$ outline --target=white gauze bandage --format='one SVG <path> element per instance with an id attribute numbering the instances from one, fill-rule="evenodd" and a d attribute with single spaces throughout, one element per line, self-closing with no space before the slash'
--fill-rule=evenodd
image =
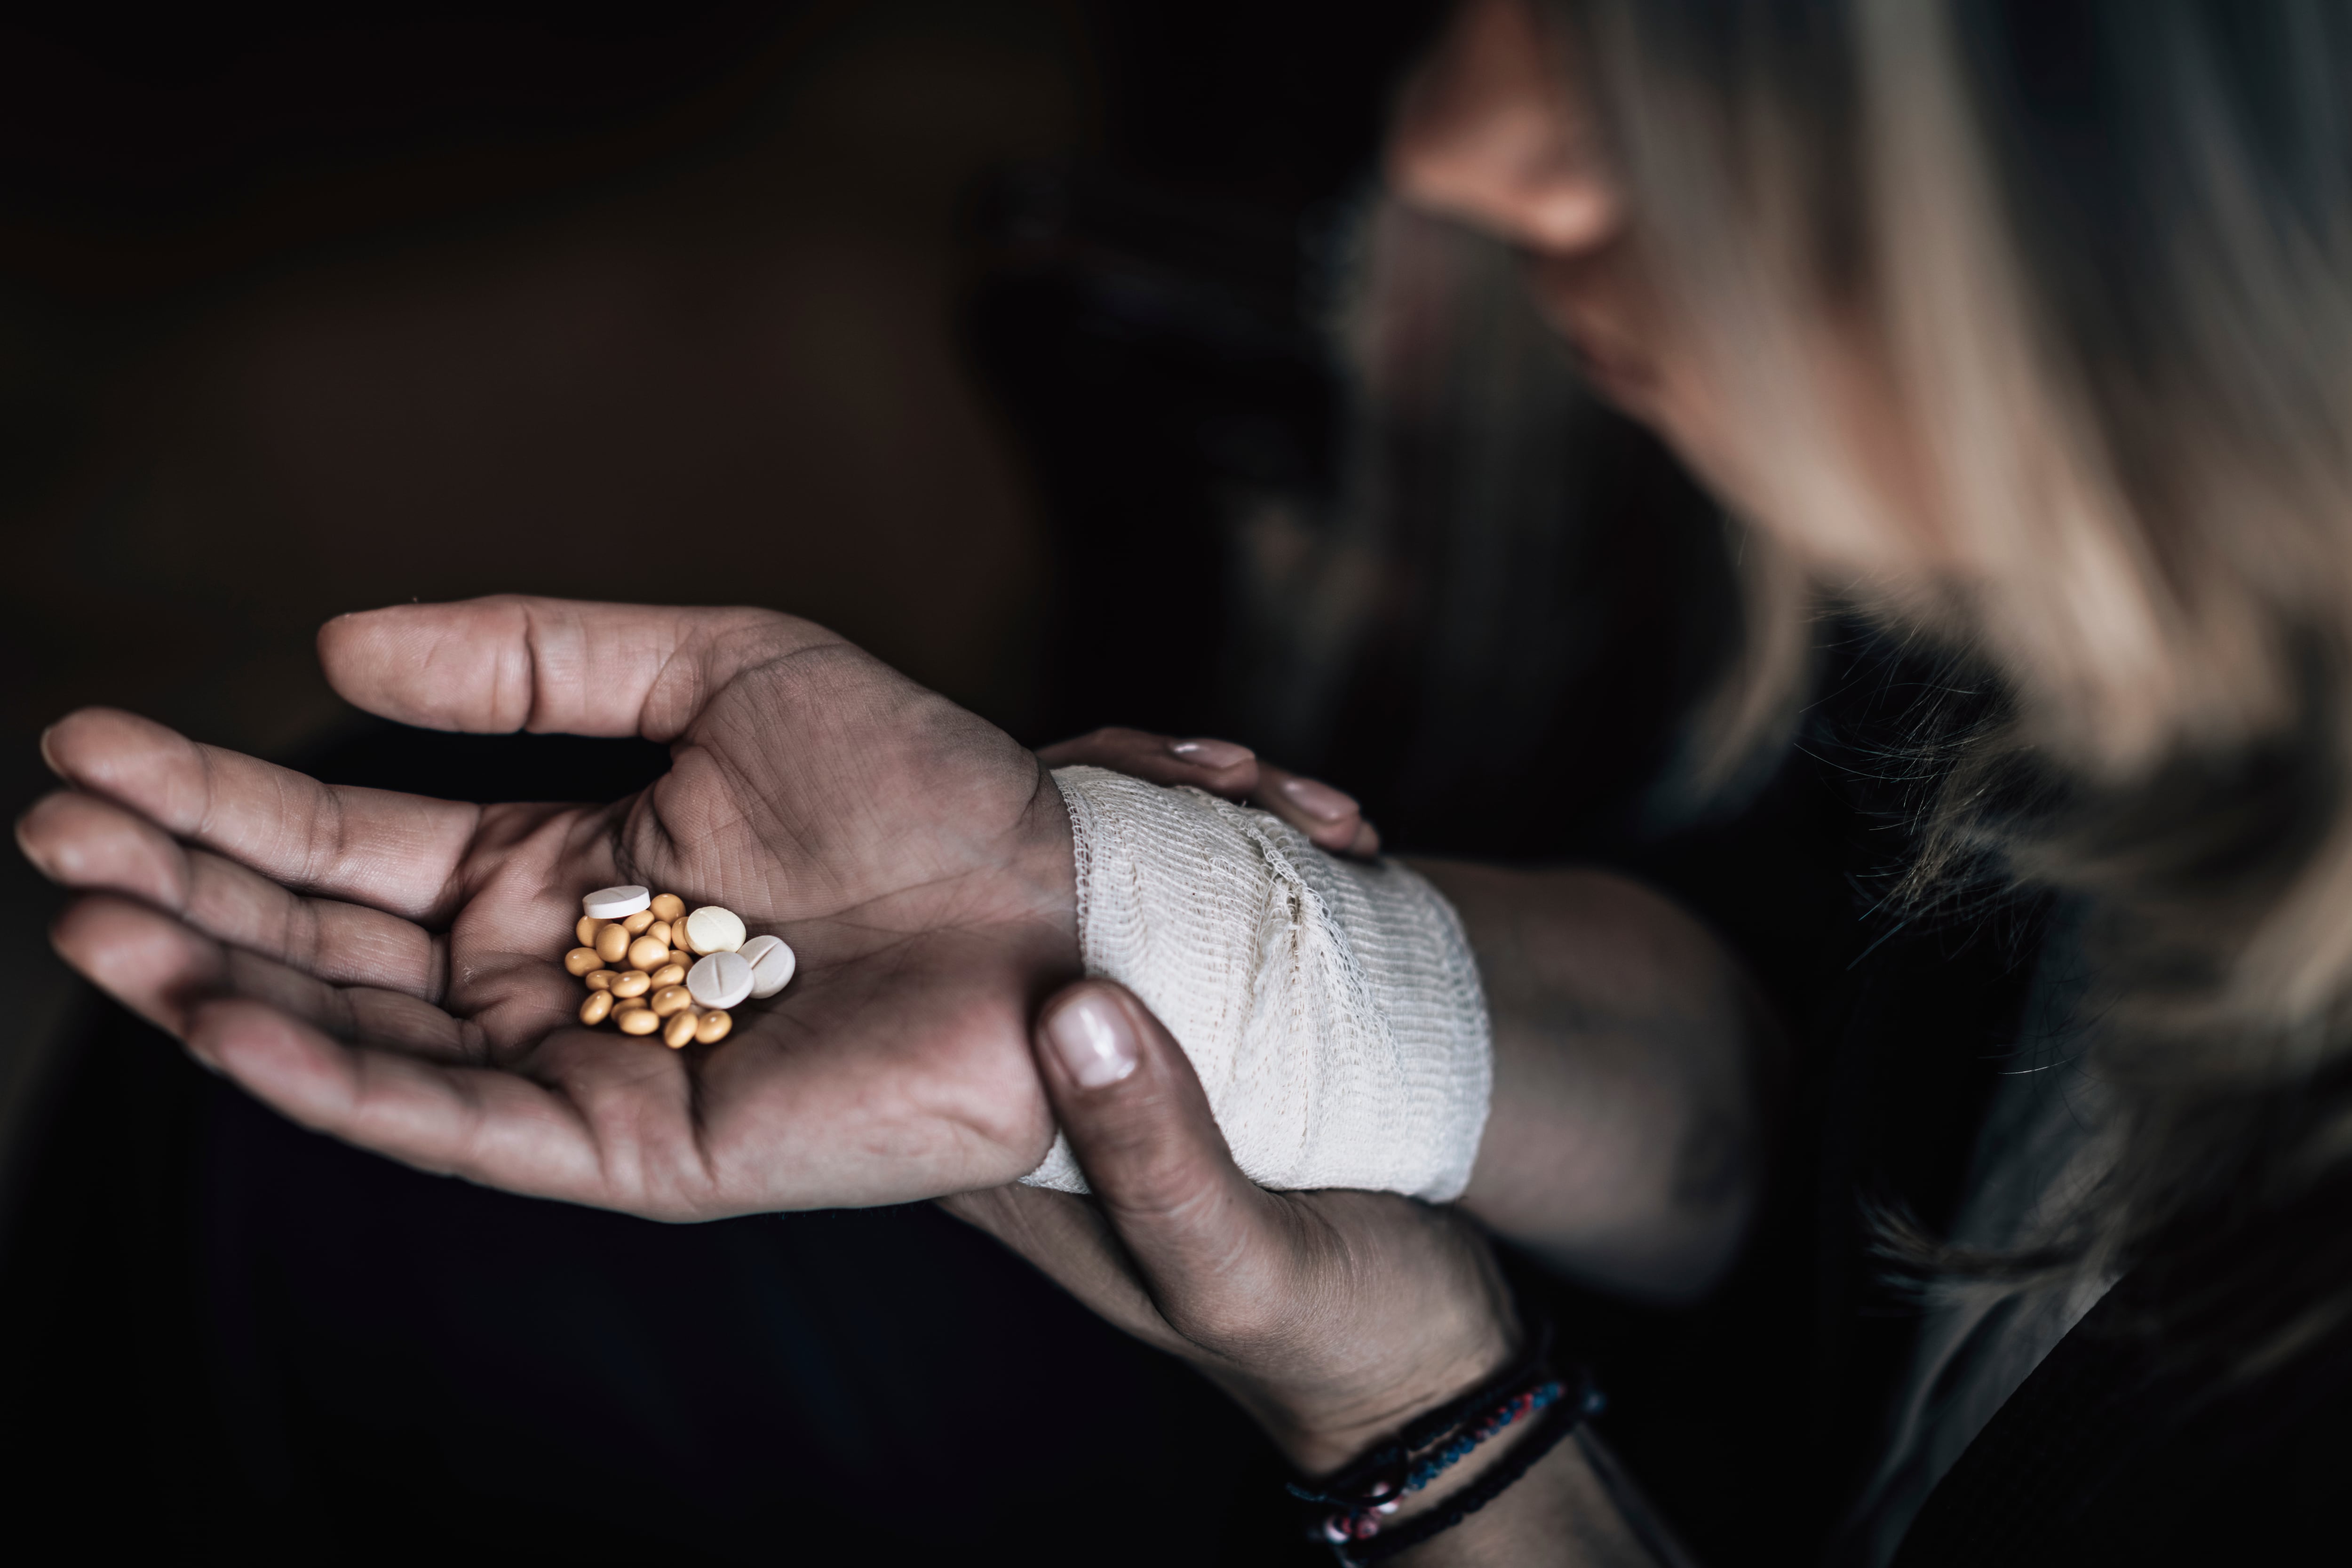
<path id="1" fill-rule="evenodd" d="M 1123 983 L 1164 1023 L 1191 1059 L 1241 1171 L 1271 1189 L 1363 1188 L 1450 1201 L 1465 1188 L 1487 1114 L 1492 1078 L 1492 1037 L 1479 978 L 1457 915 L 1424 879 L 1391 860 L 1370 865 L 1331 858 L 1278 818 L 1186 788 L 1164 788 L 1090 766 L 1055 771 L 1076 839 L 1081 953 L 1087 973 Z M 1087 1190 L 1066 1141 L 1062 1137 L 1025 1183 L 1073 1193 Z"/>

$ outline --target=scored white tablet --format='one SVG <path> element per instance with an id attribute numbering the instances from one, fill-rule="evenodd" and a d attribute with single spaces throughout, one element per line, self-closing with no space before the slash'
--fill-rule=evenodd
<path id="1" fill-rule="evenodd" d="M 628 885 L 605 888 L 586 895 L 583 901 L 585 915 L 601 920 L 618 920 L 647 909 L 651 901 L 650 892 L 644 886 Z"/>
<path id="2" fill-rule="evenodd" d="M 751 996 L 755 999 L 763 999 L 776 994 L 790 982 L 796 968 L 796 956 L 793 949 L 781 939 L 770 933 L 750 938 L 739 950 L 739 955 L 751 965 L 752 975 Z"/>
<path id="3" fill-rule="evenodd" d="M 685 984 L 693 1000 L 706 1008 L 724 1010 L 737 1006 L 752 993 L 752 974 L 751 967 L 737 952 L 720 952 L 703 957 L 688 972 Z"/>

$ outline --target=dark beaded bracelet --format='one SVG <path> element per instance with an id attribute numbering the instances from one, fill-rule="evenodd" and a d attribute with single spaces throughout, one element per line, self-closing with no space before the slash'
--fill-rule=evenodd
<path id="1" fill-rule="evenodd" d="M 1565 1398 L 1553 1405 L 1499 1463 L 1465 1489 L 1447 1499 L 1444 1506 L 1370 1538 L 1332 1543 L 1336 1561 L 1345 1568 L 1360 1568 L 1402 1553 L 1455 1526 L 1502 1494 L 1598 1409 L 1599 1394 L 1588 1385 L 1585 1398 Z"/>
<path id="2" fill-rule="evenodd" d="M 1311 1536 L 1332 1546 L 1340 1564 L 1371 1563 L 1401 1552 L 1455 1525 L 1499 1495 L 1604 1403 L 1587 1373 L 1562 1379 L 1549 1367 L 1550 1329 L 1546 1324 L 1531 1339 L 1528 1349 L 1502 1372 L 1463 1395 L 1418 1417 L 1392 1437 L 1313 1487 L 1292 1484 L 1288 1489 L 1297 1498 L 1320 1506 Z M 1391 1530 L 1383 1525 L 1403 1500 L 1513 1425 L 1533 1420 L 1505 1460 L 1439 1508 Z"/>

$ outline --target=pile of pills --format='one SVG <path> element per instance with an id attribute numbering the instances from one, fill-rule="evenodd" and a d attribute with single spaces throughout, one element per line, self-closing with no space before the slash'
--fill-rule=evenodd
<path id="1" fill-rule="evenodd" d="M 562 965 L 589 987 L 578 1014 L 582 1023 L 593 1026 L 611 1019 L 625 1035 L 659 1035 L 666 1045 L 678 1049 L 692 1042 L 713 1044 L 726 1037 L 732 1026 L 730 1010 L 747 999 L 772 997 L 790 982 L 796 965 L 793 949 L 773 935 L 749 936 L 740 917 L 716 905 L 688 911 L 682 900 L 671 894 L 652 895 L 641 885 L 603 889 L 587 896 L 574 932 L 579 945 L 566 954 Z"/>

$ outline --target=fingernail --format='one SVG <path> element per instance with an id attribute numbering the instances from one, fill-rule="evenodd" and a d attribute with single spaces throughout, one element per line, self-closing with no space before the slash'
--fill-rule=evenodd
<path id="1" fill-rule="evenodd" d="M 1283 795 L 1310 816 L 1325 821 L 1334 821 L 1359 810 L 1359 803 L 1352 797 L 1328 785 L 1309 778 L 1295 777 L 1285 781 L 1280 786 Z"/>
<path id="2" fill-rule="evenodd" d="M 1172 754 L 1188 762 L 1213 769 L 1228 768 L 1254 760 L 1255 753 L 1251 749 L 1234 742 L 1213 739 L 1192 739 L 1172 742 L 1169 749 Z"/>
<path id="3" fill-rule="evenodd" d="M 1136 1046 L 1128 1019 L 1113 1001 L 1098 993 L 1084 994 L 1057 1009 L 1046 1023 L 1046 1037 L 1074 1079 L 1085 1089 L 1102 1088 L 1124 1079 L 1138 1065 Z"/>

